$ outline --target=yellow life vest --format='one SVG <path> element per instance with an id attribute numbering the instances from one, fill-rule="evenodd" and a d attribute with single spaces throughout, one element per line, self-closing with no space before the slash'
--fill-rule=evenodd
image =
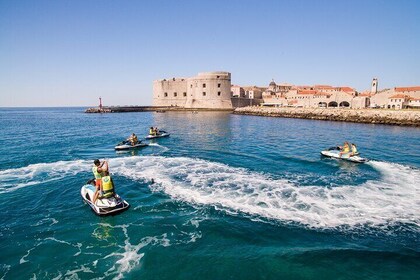
<path id="1" fill-rule="evenodd" d="M 104 193 L 103 197 L 109 197 L 113 195 L 114 193 L 114 187 L 112 183 L 111 178 L 110 176 L 106 176 L 102 177 L 102 189 Z"/>
<path id="2" fill-rule="evenodd" d="M 152 129 L 150 129 L 149 132 L 150 135 L 153 135 L 154 134 L 154 130 Z"/>
<path id="3" fill-rule="evenodd" d="M 358 152 L 356 146 L 352 146 L 352 152 L 355 154 Z"/>
<path id="4" fill-rule="evenodd" d="M 92 169 L 92 171 L 94 175 L 95 179 L 100 179 L 102 178 L 102 174 L 98 172 L 97 168 L 98 170 L 98 167 L 97 166 L 93 166 Z"/>

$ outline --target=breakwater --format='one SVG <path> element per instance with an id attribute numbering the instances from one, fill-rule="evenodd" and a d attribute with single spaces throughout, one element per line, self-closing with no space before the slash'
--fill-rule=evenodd
<path id="1" fill-rule="evenodd" d="M 188 108 L 173 106 L 110 106 L 108 107 L 101 107 L 103 108 L 95 107 L 86 109 L 85 113 L 113 113 L 136 112 L 145 112 L 152 111 L 159 112 L 163 113 L 167 111 L 233 111 L 233 109 L 225 109 L 203 108 Z"/>
<path id="2" fill-rule="evenodd" d="M 280 108 L 267 107 L 253 106 L 251 107 L 236 108 L 233 113 L 235 114 L 250 115 L 273 117 L 296 118 L 321 120 L 338 121 L 378 124 L 397 125 L 411 126 L 420 127 L 420 110 L 394 110 L 372 109 L 346 109 L 342 108 L 338 109 L 326 108 L 289 108 L 279 107 Z"/>

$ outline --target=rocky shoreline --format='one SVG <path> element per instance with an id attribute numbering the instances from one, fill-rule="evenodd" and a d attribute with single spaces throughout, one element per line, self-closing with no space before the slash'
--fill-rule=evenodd
<path id="1" fill-rule="evenodd" d="M 420 110 L 396 110 L 374 109 L 349 109 L 339 108 L 341 109 L 325 108 L 290 108 L 280 107 L 276 108 L 272 107 L 267 107 L 254 106 L 250 107 L 235 108 L 233 114 L 250 115 L 273 117 L 294 118 L 310 119 L 317 120 L 338 121 L 362 123 L 396 125 L 420 127 Z"/>

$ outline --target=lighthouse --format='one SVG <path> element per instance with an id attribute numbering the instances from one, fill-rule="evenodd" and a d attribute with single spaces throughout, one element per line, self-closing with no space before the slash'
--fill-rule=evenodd
<path id="1" fill-rule="evenodd" d="M 102 110 L 102 99 L 103 98 L 99 97 L 99 109 Z"/>

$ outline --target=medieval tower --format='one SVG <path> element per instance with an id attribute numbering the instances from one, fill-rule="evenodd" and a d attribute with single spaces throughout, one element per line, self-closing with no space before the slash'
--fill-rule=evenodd
<path id="1" fill-rule="evenodd" d="M 371 92 L 372 94 L 376 94 L 377 92 L 378 87 L 378 83 L 377 78 L 373 78 L 371 88 Z"/>

